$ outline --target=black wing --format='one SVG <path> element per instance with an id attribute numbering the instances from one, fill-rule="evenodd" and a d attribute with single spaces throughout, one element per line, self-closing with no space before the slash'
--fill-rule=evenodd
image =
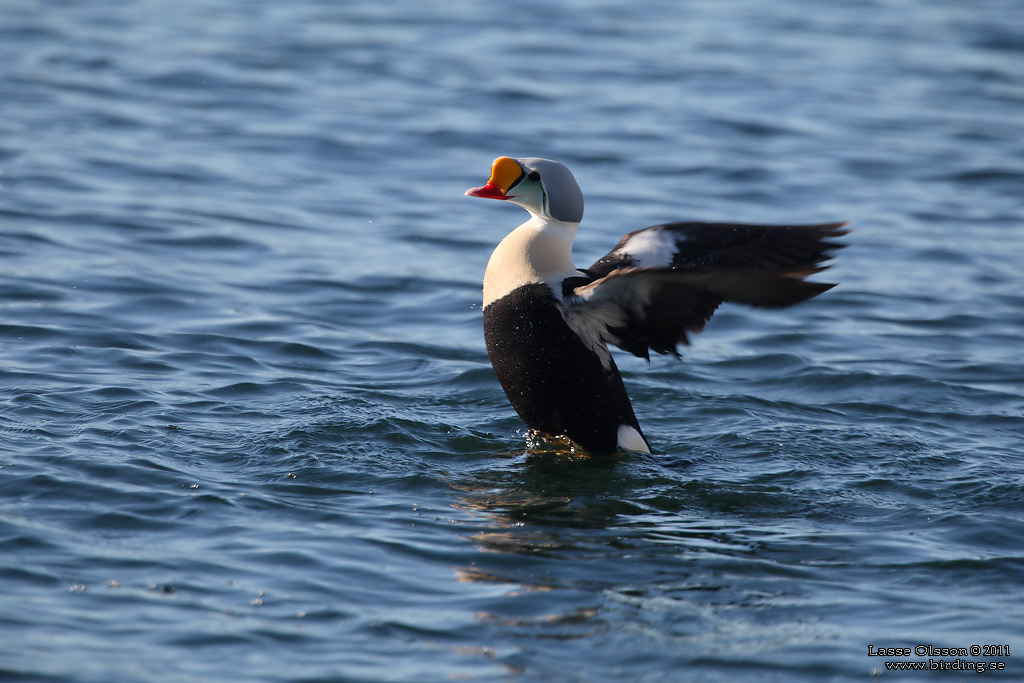
<path id="1" fill-rule="evenodd" d="M 769 226 L 707 223 L 674 223 L 649 227 L 629 234 L 610 252 L 585 271 L 595 280 L 573 287 L 570 301 L 576 327 L 643 358 L 649 358 L 649 350 L 678 355 L 677 344 L 688 343 L 687 333 L 699 333 L 721 302 L 734 302 L 777 309 L 803 302 L 831 288 L 833 284 L 806 282 L 803 278 L 826 269 L 821 264 L 843 245 L 828 240 L 845 234 L 844 223 L 792 226 Z"/>
<path id="2" fill-rule="evenodd" d="M 586 269 L 596 277 L 602 277 L 619 268 L 645 267 L 735 268 L 761 270 L 813 267 L 831 257 L 830 252 L 843 246 L 826 240 L 847 234 L 845 222 L 811 225 L 780 225 L 776 226 L 694 222 L 680 222 L 653 226 L 632 232 L 621 239 L 614 249 Z"/>

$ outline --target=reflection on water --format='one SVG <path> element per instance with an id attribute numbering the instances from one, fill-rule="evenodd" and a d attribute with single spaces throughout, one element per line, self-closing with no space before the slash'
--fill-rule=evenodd
<path id="1" fill-rule="evenodd" d="M 763 628 L 771 628 L 778 642 L 805 637 L 809 626 L 792 623 L 794 600 L 805 613 L 811 606 L 794 597 L 801 583 L 821 580 L 812 572 L 798 569 L 801 554 L 813 566 L 814 541 L 794 526 L 753 524 L 727 515 L 712 520 L 703 515 L 666 512 L 666 498 L 693 499 L 684 470 L 666 470 L 649 456 L 628 455 L 598 460 L 545 450 L 491 457 L 487 467 L 451 483 L 455 507 L 481 516 L 483 528 L 466 537 L 483 553 L 471 564 L 453 569 L 459 582 L 488 584 L 502 589 L 502 602 L 475 614 L 481 626 L 496 627 L 511 637 L 560 640 L 593 637 L 627 627 L 646 642 L 639 649 L 709 647 L 731 657 L 765 646 Z"/>

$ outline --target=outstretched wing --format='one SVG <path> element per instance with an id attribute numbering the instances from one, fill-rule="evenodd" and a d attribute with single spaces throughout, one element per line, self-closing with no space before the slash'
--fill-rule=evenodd
<path id="1" fill-rule="evenodd" d="M 831 257 L 830 252 L 843 246 L 826 240 L 847 234 L 845 222 L 811 225 L 780 225 L 776 226 L 694 222 L 680 222 L 653 226 L 632 232 L 621 239 L 614 249 L 587 269 L 594 277 L 602 277 L 617 269 L 634 267 L 647 268 L 651 267 L 732 268 L 762 270 L 813 267 Z"/>
<path id="2" fill-rule="evenodd" d="M 831 288 L 832 284 L 806 282 L 804 278 L 825 269 L 821 264 L 831 257 L 831 252 L 843 246 L 828 239 L 846 234 L 843 223 L 794 226 L 769 226 L 704 223 L 671 223 L 635 231 L 623 238 L 613 250 L 584 271 L 594 279 L 572 287 L 567 297 L 571 325 L 642 358 L 649 358 L 649 350 L 678 355 L 677 343 L 688 344 L 688 333 L 699 333 L 721 302 L 734 302 L 760 307 L 781 308 L 805 301 Z"/>

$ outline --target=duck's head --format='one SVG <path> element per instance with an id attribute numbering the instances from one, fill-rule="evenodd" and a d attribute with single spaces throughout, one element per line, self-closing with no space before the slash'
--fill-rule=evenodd
<path id="1" fill-rule="evenodd" d="M 570 223 L 580 223 L 583 213 L 583 195 L 572 174 L 567 167 L 555 161 L 534 157 L 515 159 L 508 157 L 500 157 L 493 162 L 490 178 L 486 185 L 469 189 L 465 195 L 511 201 L 521 206 L 537 217 Z"/>

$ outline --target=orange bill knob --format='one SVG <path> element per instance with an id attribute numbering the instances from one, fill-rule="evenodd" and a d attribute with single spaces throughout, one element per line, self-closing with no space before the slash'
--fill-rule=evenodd
<path id="1" fill-rule="evenodd" d="M 515 196 L 506 194 L 512 186 L 524 175 L 524 171 L 517 161 L 511 158 L 502 156 L 496 159 L 493 163 L 490 177 L 486 185 L 469 189 L 464 193 L 468 196 L 506 200 Z"/>

